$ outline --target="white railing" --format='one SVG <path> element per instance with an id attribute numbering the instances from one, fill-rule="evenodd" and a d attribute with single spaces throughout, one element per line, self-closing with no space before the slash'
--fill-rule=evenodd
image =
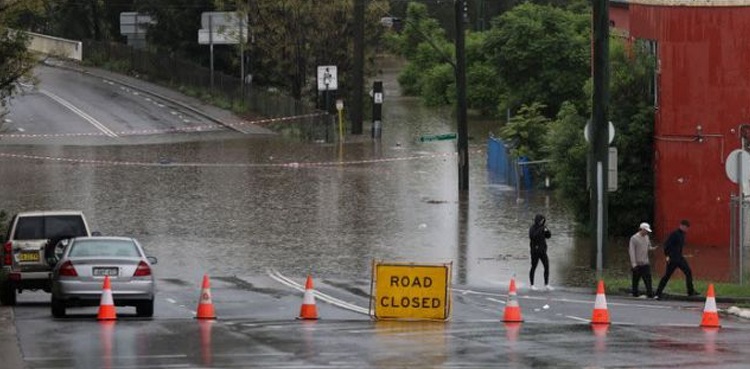
<path id="1" fill-rule="evenodd" d="M 30 37 L 30 42 L 28 48 L 30 50 L 45 54 L 81 61 L 82 59 L 82 51 L 83 47 L 81 41 L 76 41 L 30 32 L 26 32 Z"/>

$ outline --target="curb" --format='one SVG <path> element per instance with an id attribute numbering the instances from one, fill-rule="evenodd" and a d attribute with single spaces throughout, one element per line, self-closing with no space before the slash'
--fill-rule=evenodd
<path id="1" fill-rule="evenodd" d="M 0 358 L 2 358 L 3 368 L 26 368 L 28 367 L 24 361 L 23 356 L 18 341 L 17 332 L 15 328 L 15 323 L 13 309 L 7 306 L 0 306 Z"/>
<path id="2" fill-rule="evenodd" d="M 693 302 L 705 302 L 706 297 L 702 295 L 695 296 L 677 295 L 662 293 L 662 300 L 678 301 Z M 732 304 L 750 304 L 750 298 L 746 297 L 716 297 L 715 299 L 717 303 Z M 630 289 L 623 288 L 615 291 L 612 291 L 613 295 L 624 296 L 631 296 L 631 292 Z"/>

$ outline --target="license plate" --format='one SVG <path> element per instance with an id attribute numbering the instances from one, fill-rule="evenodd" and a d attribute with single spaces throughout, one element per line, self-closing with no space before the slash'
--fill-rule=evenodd
<path id="1" fill-rule="evenodd" d="M 118 274 L 118 268 L 116 267 L 94 267 L 92 271 L 93 276 L 117 276 Z"/>
<path id="2" fill-rule="evenodd" d="M 19 261 L 24 262 L 30 262 L 39 261 L 40 259 L 39 252 L 37 251 L 22 251 L 19 255 Z"/>

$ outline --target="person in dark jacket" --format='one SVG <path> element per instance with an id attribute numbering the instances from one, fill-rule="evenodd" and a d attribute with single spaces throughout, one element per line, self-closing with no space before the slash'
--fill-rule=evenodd
<path id="1" fill-rule="evenodd" d="M 545 226 L 546 218 L 540 214 L 536 214 L 533 225 L 529 228 L 530 249 L 531 257 L 530 282 L 532 290 L 537 290 L 534 283 L 535 270 L 540 260 L 542 262 L 544 269 L 544 278 L 545 288 L 549 291 L 554 290 L 549 284 L 549 263 L 547 253 L 547 245 L 546 240 L 551 237 L 551 231 Z"/>
<path id="2" fill-rule="evenodd" d="M 685 274 L 687 294 L 689 296 L 695 296 L 700 295 L 694 289 L 691 270 L 686 260 L 683 255 L 683 250 L 686 234 L 690 227 L 689 220 L 681 220 L 679 228 L 671 233 L 664 244 L 664 250 L 667 264 L 665 273 L 660 281 L 654 298 L 659 299 L 665 287 L 674 271 L 679 268 Z"/>

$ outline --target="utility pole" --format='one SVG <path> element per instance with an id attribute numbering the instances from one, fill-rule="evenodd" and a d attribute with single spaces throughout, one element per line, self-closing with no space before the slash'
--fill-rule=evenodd
<path id="1" fill-rule="evenodd" d="M 465 37 L 464 33 L 467 7 L 466 0 L 455 0 L 455 18 L 456 38 L 455 43 L 456 65 L 455 70 L 456 78 L 457 100 L 457 133 L 458 169 L 458 186 L 459 192 L 468 192 L 469 188 L 469 170 L 467 112 L 466 89 Z"/>
<path id="2" fill-rule="evenodd" d="M 364 34 L 365 12 L 365 0 L 354 0 L 354 53 L 352 91 L 351 101 L 349 103 L 352 122 L 352 134 L 363 134 L 363 101 L 364 79 L 364 54 L 365 50 Z"/>
<path id="3" fill-rule="evenodd" d="M 593 7 L 593 100 L 591 134 L 593 144 L 590 153 L 589 167 L 590 189 L 590 201 L 592 220 L 592 234 L 596 236 L 595 249 L 591 255 L 596 255 L 594 262 L 596 268 L 597 278 L 601 278 L 605 261 L 605 247 L 608 237 L 608 198 L 607 194 L 608 188 L 609 125 L 608 120 L 609 88 L 609 0 L 593 0 Z"/>

